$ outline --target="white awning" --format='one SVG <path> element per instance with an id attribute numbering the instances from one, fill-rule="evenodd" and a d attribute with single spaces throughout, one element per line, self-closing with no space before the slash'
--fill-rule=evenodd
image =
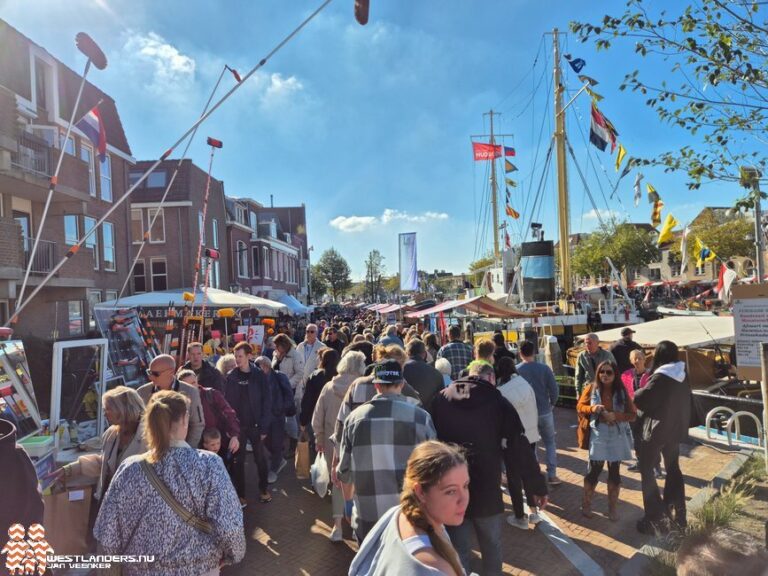
<path id="1" fill-rule="evenodd" d="M 217 289 L 209 288 L 207 292 L 206 307 L 214 308 L 257 309 L 260 316 L 276 316 L 280 313 L 291 314 L 290 308 L 282 303 L 244 293 L 234 293 Z M 181 289 L 145 293 L 122 298 L 118 301 L 109 301 L 96 304 L 95 309 L 103 309 L 110 310 L 120 308 L 152 308 L 173 306 L 182 308 L 185 304 L 183 297 L 185 290 Z M 199 291 L 195 294 L 194 307 L 201 308 L 203 300 L 203 293 Z"/>
<path id="2" fill-rule="evenodd" d="M 634 341 L 644 346 L 655 347 L 661 340 L 670 340 L 674 342 L 681 348 L 695 348 L 715 344 L 734 344 L 734 318 L 729 316 L 691 317 L 678 316 L 632 325 L 631 329 L 635 330 Z M 611 342 L 621 339 L 621 327 L 596 333 L 601 342 Z"/>

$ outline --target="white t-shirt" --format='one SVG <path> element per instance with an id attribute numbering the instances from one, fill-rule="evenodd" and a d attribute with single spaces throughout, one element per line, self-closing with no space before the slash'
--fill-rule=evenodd
<path id="1" fill-rule="evenodd" d="M 541 439 L 538 428 L 538 411 L 535 393 L 529 383 L 520 375 L 514 374 L 508 382 L 497 388 L 501 393 L 514 407 L 517 411 L 524 427 L 526 437 L 529 443 L 535 443 Z"/>

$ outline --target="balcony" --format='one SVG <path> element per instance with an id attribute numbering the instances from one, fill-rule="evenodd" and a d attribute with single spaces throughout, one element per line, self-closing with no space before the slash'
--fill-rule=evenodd
<path id="1" fill-rule="evenodd" d="M 32 265 L 30 272 L 36 274 L 47 274 L 53 269 L 58 262 L 57 243 L 52 241 L 44 240 L 40 239 L 37 250 L 32 261 Z M 29 265 L 32 248 L 34 245 L 34 238 L 23 236 L 24 264 L 25 269 Z"/>
<path id="2" fill-rule="evenodd" d="M 51 147 L 45 139 L 28 132 L 21 132 L 17 137 L 18 152 L 11 154 L 11 165 L 16 168 L 43 178 L 49 178 L 52 172 Z"/>

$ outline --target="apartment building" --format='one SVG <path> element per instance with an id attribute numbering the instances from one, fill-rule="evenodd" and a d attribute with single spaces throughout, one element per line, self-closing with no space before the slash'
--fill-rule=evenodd
<path id="1" fill-rule="evenodd" d="M 207 172 L 186 158 L 180 165 L 178 159 L 167 159 L 158 166 L 131 195 L 130 214 L 130 233 L 133 258 L 137 254 L 147 231 L 147 239 L 132 274 L 132 293 L 138 293 L 180 288 L 190 289 L 193 285 L 198 247 L 202 236 L 202 253 L 198 287 L 205 283 L 206 268 L 209 264 L 208 285 L 213 288 L 227 289 L 230 275 L 230 265 L 226 247 L 226 217 L 223 182 L 211 177 L 206 213 L 203 219 L 203 207 L 208 178 Z M 128 176 L 129 185 L 134 185 L 154 161 L 138 161 L 130 170 Z M 218 260 L 205 258 L 205 247 L 222 253 Z M 178 172 L 162 206 L 160 201 L 178 166 Z M 154 226 L 149 228 L 154 218 Z"/>
<path id="2" fill-rule="evenodd" d="M 90 141 L 76 127 L 64 142 L 66 128 L 82 78 L 43 48 L 0 19 L 0 189 L 0 322 L 5 322 L 14 309 L 27 266 L 31 264 L 27 295 L 56 265 L 72 245 L 96 224 L 125 192 L 130 168 L 134 162 L 114 100 L 90 82 L 86 82 L 75 118 L 80 117 L 98 103 L 108 142 L 105 159 L 101 162 Z M 46 338 L 60 338 L 84 335 L 92 328 L 90 308 L 96 302 L 115 298 L 127 272 L 131 246 L 127 236 L 129 212 L 127 203 L 119 206 L 87 241 L 79 252 L 66 263 L 19 316 L 15 329 L 17 336 L 31 335 Z M 42 223 L 42 214 L 48 192 L 50 180 L 62 149 L 64 153 L 56 191 L 46 219 Z M 40 229 L 43 233 L 37 251 L 32 255 L 33 240 Z"/>

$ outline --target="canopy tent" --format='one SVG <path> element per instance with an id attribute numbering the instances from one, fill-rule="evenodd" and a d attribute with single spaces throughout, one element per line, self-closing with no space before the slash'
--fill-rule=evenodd
<path id="1" fill-rule="evenodd" d="M 485 296 L 477 296 L 469 299 L 447 301 L 427 309 L 416 311 L 405 315 L 410 318 L 418 318 L 437 313 L 460 308 L 483 315 L 502 318 L 531 318 L 537 315 L 516 310 Z"/>
<path id="2" fill-rule="evenodd" d="M 713 340 L 719 344 L 734 344 L 734 317 L 723 317 L 717 316 L 697 317 L 675 316 L 630 326 L 635 332 L 633 340 L 642 346 L 653 347 L 662 340 L 670 340 L 676 343 L 679 348 L 695 348 L 713 344 Z M 601 342 L 611 342 L 621 339 L 621 331 L 624 327 L 601 331 L 596 333 Z"/>
<path id="3" fill-rule="evenodd" d="M 309 313 L 310 309 L 294 297 L 288 294 L 285 294 L 279 298 L 279 302 L 285 304 L 291 311 L 293 313 L 297 315 L 304 315 Z"/>
<path id="4" fill-rule="evenodd" d="M 383 308 L 389 307 L 391 305 L 387 303 L 380 303 L 378 304 L 371 304 L 365 307 L 366 310 L 373 311 L 377 311 Z"/>
<path id="5" fill-rule="evenodd" d="M 406 305 L 392 304 L 393 305 L 388 305 L 382 308 L 379 308 L 375 311 L 379 314 L 385 314 L 394 313 L 400 311 L 404 311 L 412 310 L 412 307 Z"/>
<path id="6" fill-rule="evenodd" d="M 244 293 L 234 293 L 217 289 L 209 288 L 207 292 L 206 308 L 217 308 L 256 309 L 260 316 L 276 316 L 281 313 L 290 315 L 291 309 L 284 304 Z M 177 307 L 183 307 L 186 303 L 183 297 L 185 290 L 181 289 L 169 290 L 145 293 L 110 301 L 99 303 L 95 306 L 95 310 L 108 310 L 128 308 L 166 308 L 170 305 Z M 194 305 L 198 309 L 202 307 L 203 293 L 198 291 L 195 296 Z"/>

